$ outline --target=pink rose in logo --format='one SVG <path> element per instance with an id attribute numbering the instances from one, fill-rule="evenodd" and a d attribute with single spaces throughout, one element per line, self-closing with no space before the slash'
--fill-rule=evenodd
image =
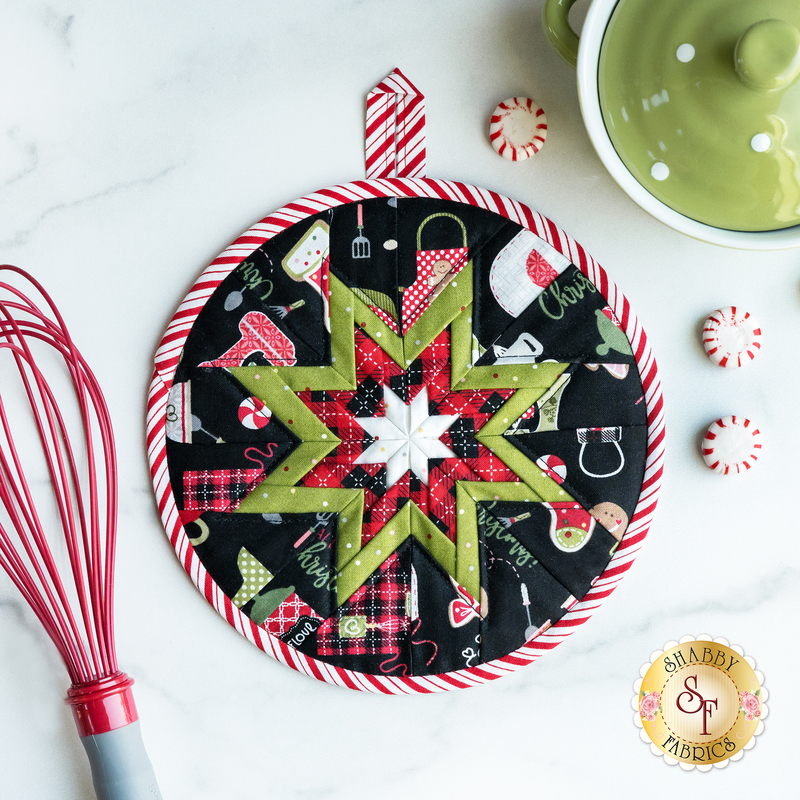
<path id="1" fill-rule="evenodd" d="M 745 719 L 751 721 L 760 716 L 761 710 L 761 703 L 759 697 L 749 691 L 740 692 L 740 703 L 741 709 L 745 714 Z"/>
<path id="2" fill-rule="evenodd" d="M 639 707 L 640 713 L 640 717 L 649 721 L 654 721 L 656 712 L 658 711 L 660 704 L 660 695 L 657 691 L 650 693 L 645 693 L 641 698 Z"/>

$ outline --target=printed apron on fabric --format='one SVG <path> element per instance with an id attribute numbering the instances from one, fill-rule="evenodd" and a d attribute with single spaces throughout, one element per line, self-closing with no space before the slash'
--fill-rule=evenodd
<path id="1" fill-rule="evenodd" d="M 442 212 L 429 215 L 420 225 L 417 234 L 417 250 L 416 255 L 417 277 L 414 283 L 403 291 L 402 320 L 402 334 L 406 333 L 444 289 L 463 269 L 468 261 L 467 232 L 463 222 L 454 214 Z M 461 228 L 463 246 L 454 248 L 426 250 L 422 249 L 423 229 L 435 218 L 450 218 Z"/>

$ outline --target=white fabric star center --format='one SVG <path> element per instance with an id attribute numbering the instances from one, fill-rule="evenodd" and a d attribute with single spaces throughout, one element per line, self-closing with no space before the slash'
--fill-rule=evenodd
<path id="1" fill-rule="evenodd" d="M 451 458 L 457 456 L 439 438 L 458 419 L 460 415 L 429 415 L 429 405 L 427 387 L 423 388 L 408 405 L 388 387 L 384 385 L 385 416 L 356 418 L 356 422 L 376 440 L 355 460 L 355 464 L 376 463 L 387 463 L 387 489 L 394 485 L 409 468 L 426 485 L 428 485 L 428 460 L 434 458 Z"/>

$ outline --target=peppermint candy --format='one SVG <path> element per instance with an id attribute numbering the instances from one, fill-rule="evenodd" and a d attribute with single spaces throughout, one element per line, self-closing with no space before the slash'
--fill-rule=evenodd
<path id="1" fill-rule="evenodd" d="M 727 416 L 717 420 L 710 425 L 703 440 L 701 451 L 705 464 L 716 473 L 724 475 L 745 472 L 754 466 L 761 454 L 762 443 L 760 430 L 747 417 Z"/>
<path id="2" fill-rule="evenodd" d="M 712 362 L 722 367 L 740 367 L 751 362 L 755 358 L 761 347 L 761 327 L 750 313 L 739 308 L 732 306 L 717 310 L 706 319 L 703 328 L 703 345 L 706 353 Z"/>
<path id="3" fill-rule="evenodd" d="M 529 98 L 514 97 L 500 103 L 492 114 L 490 122 L 490 139 L 493 147 L 502 157 L 516 161 L 526 159 L 536 154 L 544 144 L 547 132 L 547 119 L 544 111 L 536 102 Z"/>
<path id="4" fill-rule="evenodd" d="M 548 454 L 541 457 L 536 460 L 536 465 L 541 468 L 544 473 L 558 484 L 562 484 L 567 475 L 567 469 L 563 460 L 557 456 L 552 454 Z"/>
<path id="5" fill-rule="evenodd" d="M 251 430 L 258 430 L 267 426 L 272 416 L 271 411 L 261 400 L 252 396 L 241 402 L 238 411 L 238 416 L 239 420 L 243 426 Z"/>

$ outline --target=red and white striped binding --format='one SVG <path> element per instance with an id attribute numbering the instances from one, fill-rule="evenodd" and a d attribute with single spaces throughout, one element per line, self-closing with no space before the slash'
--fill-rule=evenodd
<path id="1" fill-rule="evenodd" d="M 327 682 L 364 691 L 391 694 L 429 693 L 482 684 L 524 667 L 558 645 L 596 611 L 629 569 L 649 530 L 662 482 L 664 451 L 664 414 L 660 380 L 647 337 L 626 298 L 609 279 L 602 267 L 576 242 L 546 218 L 522 204 L 493 192 L 460 183 L 427 179 L 412 180 L 394 179 L 356 182 L 319 191 L 287 205 L 261 220 L 220 254 L 203 273 L 176 312 L 157 351 L 147 413 L 147 446 L 158 505 L 166 530 L 182 564 L 205 597 L 232 626 L 261 649 L 293 668 Z M 532 230 L 571 260 L 597 287 L 608 302 L 631 343 L 643 386 L 647 412 L 648 446 L 643 485 L 633 517 L 617 551 L 589 593 L 557 623 L 519 650 L 493 661 L 442 675 L 407 678 L 364 674 L 332 666 L 302 654 L 252 623 L 219 589 L 198 560 L 180 522 L 166 464 L 166 408 L 168 395 L 184 343 L 198 314 L 221 281 L 258 246 L 298 221 L 335 206 L 377 197 L 430 197 L 465 203 L 492 211 Z"/>
<path id="2" fill-rule="evenodd" d="M 369 93 L 367 101 L 366 134 L 366 174 L 368 179 L 397 178 L 416 178 L 424 176 L 426 167 L 425 106 L 424 97 L 399 69 L 395 70 Z"/>

